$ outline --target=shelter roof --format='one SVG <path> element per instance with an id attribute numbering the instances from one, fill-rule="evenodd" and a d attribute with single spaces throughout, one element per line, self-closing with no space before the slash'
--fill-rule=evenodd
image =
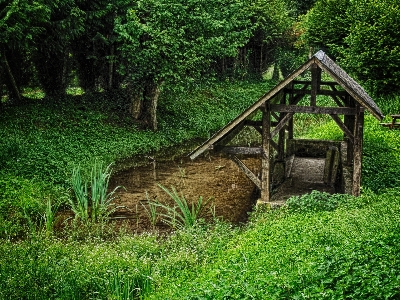
<path id="1" fill-rule="evenodd" d="M 361 85 L 352 78 L 338 65 L 321 50 L 315 54 L 306 62 L 296 70 L 284 79 L 268 92 L 262 96 L 233 120 L 217 132 L 208 140 L 201 145 L 190 154 L 191 159 L 195 158 L 234 130 L 243 123 L 246 119 L 266 102 L 271 100 L 275 96 L 297 77 L 310 68 L 311 65 L 316 64 L 343 88 L 352 97 L 363 107 L 369 111 L 372 115 L 380 121 L 384 116 L 374 101 L 361 86 Z"/>

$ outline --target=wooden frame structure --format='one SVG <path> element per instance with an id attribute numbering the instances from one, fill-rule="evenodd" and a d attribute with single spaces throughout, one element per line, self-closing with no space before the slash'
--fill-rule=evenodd
<path id="1" fill-rule="evenodd" d="M 354 80 L 322 51 L 319 51 L 305 63 L 258 100 L 237 117 L 191 153 L 190 158 L 194 159 L 207 150 L 221 151 L 232 154 L 232 159 L 238 166 L 261 191 L 261 201 L 270 202 L 272 173 L 272 148 L 276 151 L 275 161 L 285 161 L 285 139 L 293 139 L 293 117 L 294 113 L 325 114 L 330 115 L 344 133 L 344 140 L 347 144 L 347 156 L 346 163 L 352 167 L 352 194 L 356 196 L 360 195 L 364 114 L 365 110 L 369 111 L 372 115 L 380 121 L 384 116 L 373 100 L 358 83 Z M 245 126 L 252 126 L 262 135 L 262 147 L 225 147 L 228 144 Z M 253 173 L 235 156 L 239 154 L 248 155 L 261 155 L 261 179 Z M 318 95 L 326 95 L 332 97 L 337 106 L 333 107 L 318 106 L 316 100 Z M 294 80 L 307 70 L 311 70 L 311 80 Z M 300 107 L 299 103 L 306 95 L 310 95 L 310 105 Z M 262 111 L 262 121 L 255 121 L 251 119 L 258 111 Z M 334 81 L 322 81 L 321 77 L 322 71 L 329 75 Z"/>

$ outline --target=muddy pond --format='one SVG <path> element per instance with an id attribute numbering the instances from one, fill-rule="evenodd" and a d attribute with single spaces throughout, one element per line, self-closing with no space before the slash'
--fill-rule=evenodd
<path id="1" fill-rule="evenodd" d="M 168 159 L 161 159 L 150 157 L 143 158 L 142 165 L 117 172 L 110 180 L 110 189 L 120 186 L 125 187 L 118 190 L 118 196 L 115 201 L 118 208 L 111 216 L 112 222 L 122 223 L 133 233 L 140 233 L 151 230 L 152 227 L 148 213 L 148 200 L 157 201 L 172 208 L 175 204 L 170 196 L 160 188 L 159 184 L 171 190 L 172 187 L 186 198 L 189 203 L 198 201 L 199 197 L 203 197 L 204 201 L 211 199 L 201 215 L 206 221 L 215 217 L 237 224 L 245 223 L 256 202 L 257 197 L 255 186 L 236 165 L 225 154 L 207 154 L 193 161 L 185 155 L 174 156 Z M 260 167 L 260 160 L 253 158 L 243 158 L 243 161 L 253 173 L 258 174 Z M 155 229 L 159 231 L 168 230 L 168 226 L 159 218 L 156 223 Z"/>

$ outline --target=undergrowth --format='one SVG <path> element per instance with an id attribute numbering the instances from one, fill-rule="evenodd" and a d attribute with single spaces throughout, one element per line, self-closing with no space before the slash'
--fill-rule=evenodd
<path id="1" fill-rule="evenodd" d="M 112 242 L 99 240 L 80 242 L 72 240 L 62 241 L 51 238 L 28 240 L 17 243 L 6 242 L 0 243 L 0 298 L 29 299 L 133 299 L 253 299 L 395 299 L 399 297 L 400 273 L 400 189 L 391 189 L 380 195 L 366 193 L 358 199 L 351 197 L 345 201 L 340 201 L 334 210 L 315 210 L 311 208 L 300 211 L 282 210 L 260 210 L 253 213 L 246 228 L 235 228 L 225 223 L 218 222 L 177 231 L 165 239 L 155 235 L 123 236 Z"/>
<path id="2" fill-rule="evenodd" d="M 233 118 L 268 89 L 269 83 L 220 84 L 209 90 L 196 91 L 196 95 L 170 95 L 160 101 L 160 131 L 156 133 L 140 130 L 125 113 L 124 98 L 117 95 L 112 103 L 103 95 L 85 95 L 52 101 L 36 100 L 27 106 L 7 108 L 0 117 L 0 238 L 0 299 L 277 299 L 398 299 L 400 295 L 400 241 L 399 138 L 399 131 L 381 127 L 373 117 L 367 114 L 365 121 L 362 196 L 358 198 L 314 192 L 308 195 L 290 199 L 286 209 L 274 210 L 259 208 L 252 214 L 247 225 L 240 228 L 216 220 L 213 224 L 195 223 L 166 237 L 149 234 L 138 236 L 117 234 L 103 223 L 90 223 L 85 227 L 72 228 L 62 240 L 47 232 L 53 229 L 46 225 L 55 208 L 66 204 L 70 195 L 66 192 L 74 167 L 81 164 L 82 178 L 89 178 L 91 166 L 97 160 L 109 163 L 133 155 L 147 153 L 197 137 L 207 137 Z M 300 127 L 306 128 L 302 137 L 313 138 L 338 139 L 342 135 L 332 121 L 303 116 L 299 119 Z M 398 112 L 400 99 L 377 99 L 385 114 Z M 315 120 L 319 126 L 309 127 Z"/>

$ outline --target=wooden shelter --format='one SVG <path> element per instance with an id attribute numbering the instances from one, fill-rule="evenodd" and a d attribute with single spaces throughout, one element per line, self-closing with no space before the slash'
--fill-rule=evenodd
<path id="1" fill-rule="evenodd" d="M 315 55 L 244 111 L 237 117 L 191 153 L 190 158 L 194 159 L 207 150 L 222 151 L 232 154 L 232 159 L 239 167 L 261 191 L 261 201 L 270 202 L 273 169 L 275 165 L 281 163 L 285 164 L 285 160 L 289 143 L 293 138 L 293 117 L 296 113 L 319 114 L 330 115 L 344 133 L 344 142 L 347 149 L 345 163 L 350 169 L 352 178 L 351 189 L 346 191 L 356 196 L 360 195 L 364 114 L 365 109 L 380 121 L 384 116 L 373 100 L 358 83 L 354 80 L 322 51 L 318 51 Z M 252 126 L 262 135 L 262 141 L 260 147 L 227 147 L 227 144 L 246 126 Z M 261 159 L 261 170 L 259 176 L 253 173 L 236 157 L 240 154 L 245 155 L 259 155 Z M 331 96 L 335 105 L 329 107 L 317 105 L 317 95 Z M 301 75 L 310 71 L 311 76 L 302 76 L 309 79 L 295 80 Z M 252 120 L 260 110 L 262 116 L 256 120 Z M 300 102 L 307 95 L 309 100 L 304 106 L 304 101 Z M 324 79 L 328 77 L 333 80 L 323 81 L 322 76 L 324 71 Z"/>

